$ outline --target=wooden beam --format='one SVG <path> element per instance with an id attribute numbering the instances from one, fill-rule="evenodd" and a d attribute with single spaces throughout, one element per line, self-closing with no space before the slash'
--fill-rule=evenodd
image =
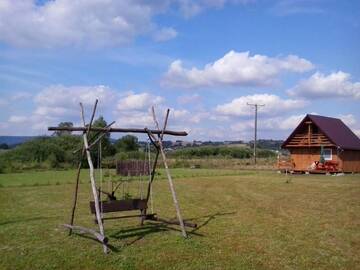
<path id="1" fill-rule="evenodd" d="M 78 166 L 76 181 L 74 193 L 73 205 L 72 210 L 70 222 L 71 227 L 72 226 L 74 222 L 75 210 L 76 210 L 78 194 L 78 190 L 80 178 L 80 174 L 82 165 L 82 161 L 85 154 L 85 149 L 83 149 Z M 72 228 L 70 228 L 69 231 L 69 235 L 73 234 L 72 233 Z"/>
<path id="2" fill-rule="evenodd" d="M 308 148 L 309 146 L 309 145 L 305 144 L 301 144 L 293 145 L 287 144 L 289 145 L 285 145 L 284 148 L 299 148 L 301 147 L 306 148 L 304 147 Z M 311 147 L 322 147 L 320 146 L 329 147 L 335 147 L 335 145 L 331 144 L 313 144 L 311 145 L 310 146 Z"/>
<path id="3" fill-rule="evenodd" d="M 78 166 L 78 168 L 76 180 L 74 195 L 73 205 L 70 223 L 71 227 L 72 226 L 74 222 L 74 217 L 77 203 L 78 191 L 79 183 L 80 179 L 80 175 L 82 164 L 83 159 L 85 155 L 85 149 L 83 145 L 82 149 L 80 159 Z M 88 129 L 87 133 L 89 133 L 89 129 L 90 129 L 93 122 L 97 106 L 98 103 L 98 99 L 96 99 L 92 114 L 91 119 L 89 123 Z M 83 108 L 81 108 L 82 110 L 82 116 L 84 125 L 85 127 L 85 121 L 83 113 Z M 69 235 L 73 234 L 72 233 L 72 228 L 70 228 L 69 231 Z"/>
<path id="4" fill-rule="evenodd" d="M 96 131 L 114 133 L 142 133 L 146 134 L 148 133 L 146 128 L 107 128 L 95 127 L 91 127 L 88 131 Z M 159 135 L 162 134 L 176 136 L 187 136 L 188 134 L 187 132 L 183 131 L 159 130 L 148 130 L 153 134 Z M 88 130 L 88 129 L 87 127 L 48 127 L 48 131 L 69 131 L 74 132 L 78 131 L 83 132 Z"/>
<path id="5" fill-rule="evenodd" d="M 179 224 L 180 225 L 182 234 L 184 238 L 187 238 L 187 233 L 185 229 L 184 221 L 183 221 L 179 205 L 176 194 L 175 189 L 170 172 L 168 166 L 167 161 L 162 142 L 162 138 L 163 134 L 165 134 L 164 130 L 166 129 L 168 118 L 170 110 L 168 109 L 165 117 L 163 129 L 161 131 L 160 129 L 158 121 L 157 121 L 154 107 L 152 107 L 152 113 L 154 122 L 156 126 L 156 127 L 160 133 L 158 140 L 157 140 L 160 152 L 162 157 L 165 170 L 167 176 L 175 207 Z"/>
<path id="6" fill-rule="evenodd" d="M 100 233 L 103 237 L 105 237 L 103 224 L 101 218 L 99 200 L 98 194 L 95 181 L 94 170 L 94 166 L 92 160 L 87 138 L 87 130 L 85 125 L 84 112 L 82 103 L 80 103 L 81 111 L 81 115 L 83 122 L 85 130 L 84 129 L 83 138 L 84 146 L 89 167 L 90 174 L 90 178 L 93 196 L 94 197 L 96 213 L 96 218 L 98 222 Z M 104 253 L 106 253 L 109 251 L 105 243 L 103 246 Z"/>
<path id="7" fill-rule="evenodd" d="M 91 234 L 100 242 L 104 245 L 106 245 L 108 242 L 108 238 L 94 230 L 89 228 L 87 228 L 80 226 L 71 225 L 67 224 L 63 224 L 64 227 L 69 229 L 72 230 L 77 230 L 81 232 L 82 233 L 86 233 Z"/>

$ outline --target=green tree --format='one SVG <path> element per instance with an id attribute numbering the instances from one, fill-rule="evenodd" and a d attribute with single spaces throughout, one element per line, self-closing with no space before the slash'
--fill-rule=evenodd
<path id="1" fill-rule="evenodd" d="M 123 151 L 127 152 L 134 151 L 138 151 L 139 148 L 138 139 L 136 136 L 130 135 L 126 135 L 119 139 L 115 142 L 115 147 L 118 153 L 119 152 Z"/>
<path id="2" fill-rule="evenodd" d="M 0 145 L 0 149 L 9 149 L 9 148 L 8 144 L 4 143 L 1 143 Z"/>
<path id="3" fill-rule="evenodd" d="M 116 152 L 115 147 L 111 144 L 110 139 L 110 133 L 107 133 L 106 135 L 102 137 L 101 142 L 102 152 L 102 156 L 105 157 L 114 155 Z M 102 128 L 107 126 L 107 123 L 102 115 L 99 118 L 94 121 L 92 126 L 95 127 L 102 127 Z M 94 157 L 98 155 L 98 149 L 95 145 L 92 151 L 94 153 Z M 93 138 L 95 136 L 96 132 L 90 132 L 89 138 Z M 95 137 L 94 140 L 96 139 Z"/>
<path id="4" fill-rule="evenodd" d="M 62 131 L 58 130 L 60 131 L 56 131 L 55 130 L 54 135 L 59 136 L 67 135 L 71 135 L 72 132 L 70 131 L 64 130 Z M 63 128 L 73 127 L 73 123 L 71 122 L 60 122 L 58 125 L 58 127 Z"/>

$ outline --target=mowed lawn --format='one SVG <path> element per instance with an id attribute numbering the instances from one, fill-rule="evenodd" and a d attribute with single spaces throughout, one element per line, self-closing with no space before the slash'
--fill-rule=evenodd
<path id="1" fill-rule="evenodd" d="M 189 229 L 189 239 L 183 239 L 176 226 L 157 225 L 149 222 L 141 228 L 138 219 L 106 221 L 105 228 L 113 250 L 109 255 L 104 255 L 100 244 L 86 237 L 78 235 L 69 236 L 60 225 L 68 222 L 72 201 L 74 171 L 62 172 L 43 172 L 6 175 L 0 175 L 0 269 L 328 269 L 360 269 L 360 175 L 335 176 L 311 175 L 292 176 L 289 184 L 288 177 L 269 171 L 258 171 L 178 170 L 174 171 L 176 188 L 183 215 L 200 226 L 196 229 Z M 167 181 L 162 177 L 154 184 L 154 207 L 159 216 L 173 218 L 175 214 Z M 87 203 L 91 197 L 90 187 L 87 182 L 87 174 L 83 173 L 76 219 L 77 224 L 96 228 Z M 133 186 L 133 192 L 137 193 L 137 188 Z"/>

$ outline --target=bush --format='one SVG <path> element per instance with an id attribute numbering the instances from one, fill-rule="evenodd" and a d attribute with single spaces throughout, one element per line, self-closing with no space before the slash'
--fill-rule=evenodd
<path id="1" fill-rule="evenodd" d="M 73 154 L 72 151 L 81 147 L 81 136 L 65 135 L 64 136 L 54 137 L 40 137 L 22 144 L 13 149 L 5 152 L 0 155 L 0 172 L 13 172 L 31 169 L 39 169 L 58 168 L 62 164 L 66 163 L 71 164 L 75 164 L 75 160 L 77 160 L 78 156 Z"/>
<path id="2" fill-rule="evenodd" d="M 236 158 L 241 159 L 250 158 L 252 154 L 252 150 L 248 148 L 231 147 L 219 146 L 206 146 L 202 147 L 195 147 L 180 149 L 170 153 L 169 154 L 170 157 L 180 158 L 184 159 L 189 158 L 202 158 L 208 157 L 231 158 Z"/>

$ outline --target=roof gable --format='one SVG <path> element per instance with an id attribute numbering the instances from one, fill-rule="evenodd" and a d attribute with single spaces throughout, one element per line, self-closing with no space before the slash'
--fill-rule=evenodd
<path id="1" fill-rule="evenodd" d="M 329 140 L 337 146 L 343 149 L 354 150 L 360 150 L 360 139 L 352 132 L 350 128 L 345 125 L 340 119 L 322 116 L 309 114 L 305 116 L 305 117 L 291 134 L 284 142 L 282 145 L 283 148 L 291 139 L 304 125 L 305 121 L 310 120 L 329 138 Z"/>

